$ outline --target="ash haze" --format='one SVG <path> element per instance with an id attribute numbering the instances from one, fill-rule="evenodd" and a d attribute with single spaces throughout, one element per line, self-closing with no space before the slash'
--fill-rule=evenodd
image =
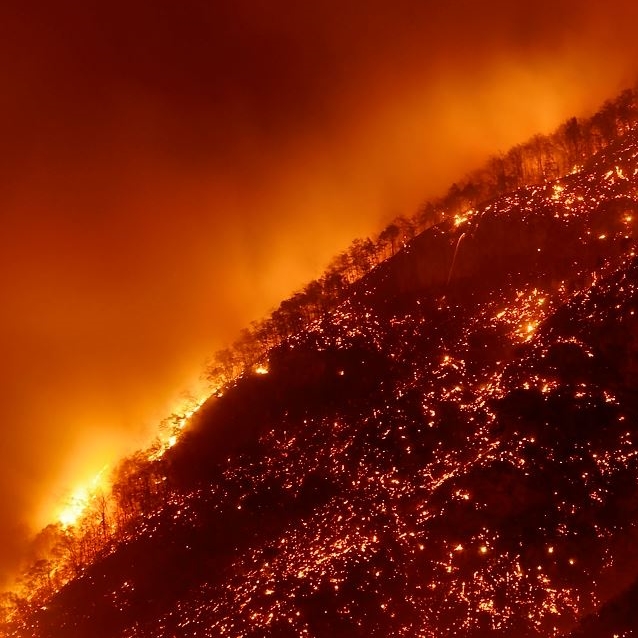
<path id="1" fill-rule="evenodd" d="M 1 283 L 3 301 L 0 328 L 3 424 L 0 472 L 0 573 L 8 574 L 31 532 L 51 518 L 57 500 L 117 457 L 141 444 L 181 390 L 198 377 L 207 356 L 313 276 L 355 237 L 372 233 L 398 214 L 407 214 L 492 154 L 539 132 L 549 132 L 570 115 L 585 115 L 638 78 L 637 6 L 634 1 L 436 2 L 412 0 L 301 3 L 281 0 L 90 2 L 10 2 L 0 8 L 0 121 L 3 152 L 0 156 Z"/>

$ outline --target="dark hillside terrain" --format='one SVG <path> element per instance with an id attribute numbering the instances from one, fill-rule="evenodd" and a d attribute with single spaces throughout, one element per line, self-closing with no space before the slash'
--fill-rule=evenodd
<path id="1" fill-rule="evenodd" d="M 625 636 L 638 625 L 632 610 L 638 602 L 638 188 L 638 133 L 633 130 L 573 174 L 540 185 L 524 187 L 427 230 L 353 286 L 348 300 L 269 352 L 268 374 L 245 374 L 201 408 L 178 443 L 156 462 L 148 484 L 161 485 L 148 514 L 40 609 L 10 635 L 49 638 L 252 637 L 363 638 L 459 636 Z"/>

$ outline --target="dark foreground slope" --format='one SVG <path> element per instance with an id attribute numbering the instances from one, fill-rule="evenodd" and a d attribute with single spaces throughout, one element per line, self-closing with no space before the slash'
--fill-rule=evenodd
<path id="1" fill-rule="evenodd" d="M 578 636 L 614 635 L 614 622 L 635 623 L 629 613 L 638 589 L 638 260 L 636 253 L 638 142 L 632 133 L 579 172 L 552 183 L 524 189 L 427 231 L 358 284 L 347 303 L 271 353 L 269 375 L 246 375 L 221 397 L 211 397 L 179 444 L 163 457 L 161 468 L 167 487 L 164 503 L 103 559 L 65 587 L 21 634 L 45 637 L 303 637 L 550 636 L 575 630 Z M 579 622 L 606 604 L 605 612 Z"/>

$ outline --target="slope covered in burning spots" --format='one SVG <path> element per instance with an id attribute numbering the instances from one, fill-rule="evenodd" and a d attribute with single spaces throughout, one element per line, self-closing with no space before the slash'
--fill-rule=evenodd
<path id="1" fill-rule="evenodd" d="M 272 350 L 267 374 L 247 375 L 202 407 L 185 436 L 156 462 L 167 488 L 160 504 L 101 559 L 72 581 L 16 635 L 61 636 L 308 637 L 361 636 L 552 636 L 571 631 L 584 618 L 631 586 L 638 575 L 638 344 L 636 226 L 638 222 L 638 138 L 634 131 L 584 166 L 560 180 L 524 188 L 426 231 L 358 283 L 346 303 Z"/>

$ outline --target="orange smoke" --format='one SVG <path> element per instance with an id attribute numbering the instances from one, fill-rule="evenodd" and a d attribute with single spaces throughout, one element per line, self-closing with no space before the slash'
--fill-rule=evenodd
<path id="1" fill-rule="evenodd" d="M 548 132 L 570 115 L 588 113 L 636 77 L 638 47 L 632 30 L 638 16 L 634 3 L 566 2 L 539 2 L 533 10 L 508 2 L 454 2 L 435 7 L 416 0 L 300 4 L 282 0 L 262 5 L 244 0 L 225 7 L 186 1 L 160 11 L 155 3 L 111 3 L 100 8 L 65 0 L 26 9 L 5 4 L 1 18 L 9 36 L 0 43 L 0 62 L 6 82 L 0 102 L 3 146 L 0 206 L 3 229 L 0 271 L 4 310 L 0 319 L 5 459 L 0 470 L 0 571 L 10 566 L 30 528 L 40 526 L 63 496 L 91 479 L 105 465 L 148 440 L 155 424 L 172 409 L 173 397 L 197 377 L 209 353 L 235 337 L 237 331 L 315 275 L 356 236 L 371 234 L 397 214 L 411 214 L 424 198 L 437 194 L 485 158 L 539 132 Z"/>

